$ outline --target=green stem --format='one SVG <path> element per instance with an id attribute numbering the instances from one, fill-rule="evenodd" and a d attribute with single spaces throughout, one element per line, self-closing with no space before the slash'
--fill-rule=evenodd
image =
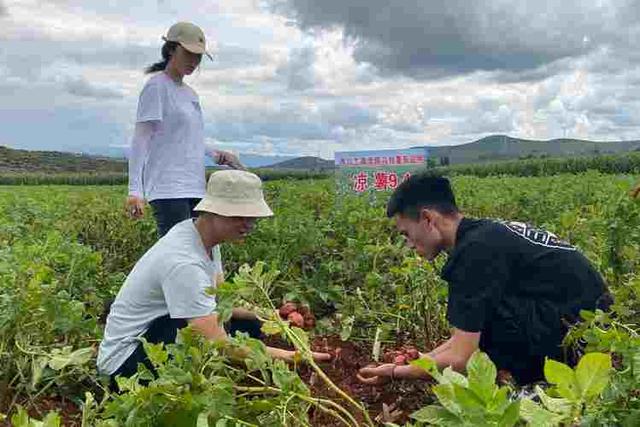
<path id="1" fill-rule="evenodd" d="M 322 405 L 333 406 L 337 411 L 344 413 L 351 422 L 353 426 L 358 427 L 359 425 L 356 419 L 344 408 L 338 404 L 330 400 L 310 397 L 299 395 L 298 396 L 300 399 L 308 402 L 318 407 L 325 412 L 331 414 L 335 417 L 339 419 L 348 426 L 350 425 L 349 422 L 332 409 L 328 408 Z"/>
<path id="2" fill-rule="evenodd" d="M 237 424 L 249 427 L 260 427 L 257 425 L 253 424 L 243 421 L 239 419 L 228 416 L 225 416 L 224 419 L 230 420 L 236 422 Z"/>
<path id="3" fill-rule="evenodd" d="M 27 350 L 20 345 L 18 340 L 16 339 L 14 339 L 14 344 L 22 353 L 35 356 L 48 356 L 47 353 L 41 352 L 43 353 L 38 353 L 28 350 Z"/>
<path id="4" fill-rule="evenodd" d="M 617 323 L 617 325 L 628 331 L 633 337 L 637 337 L 638 336 L 638 332 L 630 327 L 622 323 Z"/>
<path id="5" fill-rule="evenodd" d="M 307 362 L 327 385 L 336 393 L 363 413 L 365 419 L 370 426 L 374 426 L 374 425 L 368 413 L 364 407 L 357 402 L 350 396 L 337 386 L 333 382 L 315 362 L 311 354 L 311 350 L 300 340 L 298 336 L 294 333 L 285 325 L 285 332 L 294 345 L 298 349 L 302 349 L 302 354 L 307 355 Z"/>
<path id="6" fill-rule="evenodd" d="M 346 425 L 352 425 L 347 422 L 333 410 L 330 410 L 323 405 L 331 406 L 343 413 L 351 420 L 354 426 L 358 426 L 357 422 L 347 410 L 338 404 L 330 400 L 310 397 L 296 393 L 292 393 L 292 396 L 317 406 L 325 412 L 329 413 L 329 410 L 337 418 L 344 421 Z M 243 392 L 243 395 L 256 394 L 271 393 L 278 394 L 282 393 L 282 390 L 271 386 L 259 387 L 234 386 L 234 391 Z"/>
<path id="7" fill-rule="evenodd" d="M 68 374 L 60 374 L 51 380 L 34 395 L 30 400 L 34 401 L 52 386 L 56 383 L 56 381 L 60 380 L 68 376 Z"/>
<path id="8" fill-rule="evenodd" d="M 295 396 L 296 395 L 292 395 L 283 403 L 282 416 L 281 418 L 283 426 L 284 425 L 286 425 L 287 413 L 291 413 L 287 410 L 287 407 L 289 403 Z"/>
<path id="9" fill-rule="evenodd" d="M 313 359 L 310 348 L 303 342 L 292 331 L 286 323 L 281 320 L 273 303 L 263 283 L 257 281 L 256 285 L 263 295 L 268 304 L 273 311 L 275 315 L 274 317 L 282 329 L 284 330 L 287 337 L 302 354 L 307 357 L 307 361 L 313 369 L 332 390 L 363 413 L 368 426 L 375 427 L 366 409 L 332 382 L 332 381 L 316 363 Z M 358 424 L 349 413 L 349 417 L 354 420 L 356 427 Z"/>
<path id="10" fill-rule="evenodd" d="M 255 387 L 241 386 L 233 386 L 234 390 L 248 394 L 265 393 L 280 393 L 281 391 L 280 389 L 268 386 Z"/>

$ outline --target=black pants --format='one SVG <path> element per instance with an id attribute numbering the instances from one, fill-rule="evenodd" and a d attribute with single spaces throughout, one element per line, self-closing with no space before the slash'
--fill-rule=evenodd
<path id="1" fill-rule="evenodd" d="M 149 343 L 157 344 L 161 342 L 166 344 L 175 343 L 178 330 L 187 326 L 188 322 L 184 319 L 172 319 L 167 315 L 154 320 L 147 331 L 143 336 Z M 115 378 L 118 376 L 130 377 L 137 372 L 137 368 L 140 363 L 146 366 L 149 370 L 155 374 L 155 370 L 152 365 L 145 352 L 142 344 L 140 343 L 129 357 L 110 377 L 110 387 L 113 392 L 118 390 Z M 262 339 L 261 322 L 257 320 L 236 319 L 232 319 L 224 325 L 226 331 L 230 336 L 234 336 L 238 332 L 246 332 L 251 338 Z"/>
<path id="2" fill-rule="evenodd" d="M 200 199 L 194 198 L 180 198 L 176 199 L 157 199 L 149 202 L 153 209 L 153 213 L 156 221 L 159 238 L 165 235 L 173 226 L 182 221 L 191 218 L 196 217 L 197 213 L 193 211 Z"/>
<path id="3" fill-rule="evenodd" d="M 544 365 L 547 358 L 563 362 L 572 366 L 576 365 L 584 350 L 580 344 L 566 350 L 562 348 L 563 340 L 572 325 L 576 324 L 580 321 L 579 308 L 591 310 L 597 309 L 608 311 L 613 301 L 612 296 L 606 291 L 595 301 L 583 302 L 568 310 L 548 301 L 520 300 L 512 300 L 511 309 L 503 311 L 504 316 L 494 316 L 490 325 L 483 331 L 480 341 L 480 349 L 487 353 L 498 368 L 509 370 L 520 386 L 544 380 Z M 501 308 L 508 307 L 504 304 Z"/>

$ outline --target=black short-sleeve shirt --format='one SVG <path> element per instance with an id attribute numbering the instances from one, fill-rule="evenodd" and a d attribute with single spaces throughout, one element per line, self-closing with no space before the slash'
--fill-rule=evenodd
<path id="1" fill-rule="evenodd" d="M 455 244 L 441 275 L 449 283 L 448 319 L 452 326 L 468 332 L 481 332 L 480 348 L 489 354 L 499 368 L 509 370 L 519 382 L 529 382 L 541 379 L 544 357 L 562 359 L 561 342 L 566 332 L 566 324 L 577 319 L 581 309 L 594 310 L 606 293 L 606 286 L 601 276 L 580 252 L 551 233 L 523 223 L 463 218 L 457 231 Z"/>

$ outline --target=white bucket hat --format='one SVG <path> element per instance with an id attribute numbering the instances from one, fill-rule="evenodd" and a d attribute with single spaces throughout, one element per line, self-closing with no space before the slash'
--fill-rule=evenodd
<path id="1" fill-rule="evenodd" d="M 273 216 L 273 212 L 265 202 L 262 189 L 262 181 L 256 174 L 239 170 L 225 170 L 212 173 L 208 181 L 206 195 L 197 205 L 194 210 L 214 213 L 222 216 L 251 217 L 266 217 Z"/>

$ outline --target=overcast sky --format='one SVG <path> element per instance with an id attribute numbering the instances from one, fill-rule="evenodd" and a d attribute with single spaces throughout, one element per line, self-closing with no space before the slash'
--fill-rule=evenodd
<path id="1" fill-rule="evenodd" d="M 204 60 L 201 69 L 186 80 L 200 95 L 205 117 L 207 138 L 240 153 L 333 156 L 333 151 L 362 149 L 457 144 L 495 133 L 534 139 L 566 137 L 600 140 L 640 139 L 640 2 L 636 0 L 307 0 L 154 0 L 144 1 L 48 0 L 0 0 L 0 144 L 14 147 L 117 154 L 129 143 L 138 94 L 146 78 L 141 69 L 160 58 L 161 37 L 175 20 L 190 20 L 204 28 L 216 60 Z"/>

